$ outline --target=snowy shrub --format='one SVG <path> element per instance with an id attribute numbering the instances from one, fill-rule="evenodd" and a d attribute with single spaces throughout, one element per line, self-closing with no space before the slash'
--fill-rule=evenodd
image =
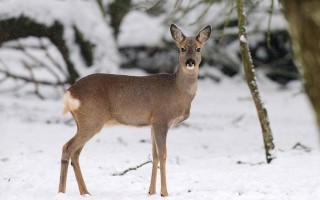
<path id="1" fill-rule="evenodd" d="M 30 82 L 34 85 L 36 93 L 40 95 L 38 86 L 47 85 L 65 85 L 73 83 L 78 78 L 93 72 L 105 72 L 114 73 L 118 69 L 119 63 L 119 57 L 115 41 L 112 30 L 108 24 L 106 19 L 102 14 L 96 1 L 84 1 L 80 0 L 68 1 L 49 0 L 51 1 L 33 0 L 24 1 L 14 0 L 1 1 L 0 12 L 0 59 L 1 89 L 11 90 L 9 86 L 16 88 L 27 88 Z"/>

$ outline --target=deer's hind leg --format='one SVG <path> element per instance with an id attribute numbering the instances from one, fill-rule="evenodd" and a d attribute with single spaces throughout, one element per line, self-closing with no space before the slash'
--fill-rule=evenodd
<path id="1" fill-rule="evenodd" d="M 79 155 L 84 145 L 91 137 L 82 138 L 79 134 L 78 132 L 74 137 L 69 140 L 63 147 L 62 154 L 61 162 L 60 181 L 59 188 L 59 192 L 65 193 L 66 189 L 66 184 L 68 169 L 69 162 L 72 155 L 76 154 L 77 155 L 73 157 L 74 165 L 74 169 L 79 187 L 80 191 L 81 194 L 89 194 L 86 190 L 86 193 L 82 193 L 81 188 L 83 188 L 81 184 L 81 187 L 78 180 L 81 176 L 82 177 L 78 160 Z"/>
<path id="2" fill-rule="evenodd" d="M 79 156 L 83 148 L 87 141 L 88 141 L 97 133 L 102 129 L 104 122 L 101 120 L 96 119 L 94 120 L 88 118 L 86 119 L 82 119 L 78 117 L 73 113 L 72 113 L 75 120 L 77 124 L 77 131 L 76 135 L 72 138 L 63 146 L 61 162 L 60 180 L 59 187 L 59 192 L 65 193 L 66 189 L 66 184 L 68 169 L 69 161 L 71 159 L 79 189 L 81 195 L 89 194 L 84 181 L 81 171 L 79 161 Z"/>
<path id="3" fill-rule="evenodd" d="M 66 189 L 66 183 L 68 170 L 69 162 L 71 156 L 76 150 L 80 148 L 81 145 L 79 145 L 79 139 L 81 138 L 78 133 L 63 146 L 62 152 L 61 165 L 60 177 L 59 192 L 65 193 Z"/>
<path id="4" fill-rule="evenodd" d="M 76 150 L 71 157 L 71 164 L 73 167 L 76 179 L 78 184 L 79 190 L 81 195 L 90 194 L 87 189 L 84 181 L 80 167 L 79 160 L 79 156 L 84 146 L 83 146 Z"/>

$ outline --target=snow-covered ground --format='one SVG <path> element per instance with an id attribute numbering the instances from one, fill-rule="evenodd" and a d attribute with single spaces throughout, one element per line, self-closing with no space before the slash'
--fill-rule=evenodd
<path id="1" fill-rule="evenodd" d="M 168 137 L 168 150 L 167 173 L 169 197 L 164 199 L 222 200 L 318 200 L 320 196 L 320 161 L 319 140 L 311 109 L 299 83 L 292 83 L 286 91 L 267 81 L 260 85 L 269 114 L 278 157 L 270 164 L 256 164 L 264 161 L 264 153 L 261 132 L 255 109 L 245 82 L 238 79 L 224 79 L 219 84 L 206 80 L 199 81 L 198 92 L 193 104 L 190 118 L 179 126 L 170 129 Z M 83 174 L 92 196 L 80 197 L 72 168 L 69 168 L 66 194 L 58 194 L 61 149 L 64 143 L 74 135 L 76 127 L 69 123 L 70 115 L 62 116 L 62 100 L 49 100 L 43 101 L 30 97 L 13 97 L 7 94 L 0 97 L 0 200 L 37 200 L 50 199 L 57 200 L 90 199 L 94 200 L 103 199 L 121 200 L 128 199 L 163 199 L 159 194 L 160 185 L 158 180 L 157 195 L 147 196 L 151 171 L 151 163 L 147 164 L 135 171 L 131 171 L 123 176 L 111 176 L 129 168 L 134 167 L 151 159 L 150 128 L 117 127 L 104 129 L 87 144 L 80 158 Z M 310 148 L 311 152 L 301 148 L 291 148 L 298 142 Z"/>

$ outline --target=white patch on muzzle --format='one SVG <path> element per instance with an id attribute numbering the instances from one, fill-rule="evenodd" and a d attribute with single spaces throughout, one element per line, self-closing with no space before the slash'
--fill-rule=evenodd
<path id="1" fill-rule="evenodd" d="M 191 65 L 187 64 L 186 67 L 188 70 L 192 70 L 196 67 L 195 66 L 194 64 Z"/>

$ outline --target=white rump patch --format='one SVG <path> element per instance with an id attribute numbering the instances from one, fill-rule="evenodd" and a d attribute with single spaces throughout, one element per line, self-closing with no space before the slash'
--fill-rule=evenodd
<path id="1" fill-rule="evenodd" d="M 72 96 L 70 92 L 71 91 L 67 91 L 64 96 L 64 110 L 63 112 L 64 114 L 70 111 L 72 111 L 76 110 L 80 107 L 81 101 L 73 97 Z"/>

